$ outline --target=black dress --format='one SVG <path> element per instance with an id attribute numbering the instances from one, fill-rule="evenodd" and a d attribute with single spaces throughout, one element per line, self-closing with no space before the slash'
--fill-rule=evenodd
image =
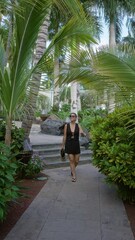
<path id="1" fill-rule="evenodd" d="M 65 153 L 70 154 L 79 154 L 80 152 L 79 134 L 79 127 L 77 123 L 75 124 L 75 128 L 74 132 L 71 132 L 70 124 L 68 122 L 67 127 L 66 138 L 65 149 Z"/>

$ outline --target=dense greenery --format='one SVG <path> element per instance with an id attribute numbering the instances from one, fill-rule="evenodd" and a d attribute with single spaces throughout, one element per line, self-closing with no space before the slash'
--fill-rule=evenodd
<path id="1" fill-rule="evenodd" d="M 135 153 L 134 148 L 135 150 L 135 135 L 133 131 L 135 124 L 134 119 L 135 115 L 134 108 L 123 109 L 117 110 L 110 114 L 105 118 L 100 118 L 96 119 L 93 125 L 92 132 L 92 137 L 93 159 L 93 164 L 99 168 L 99 171 L 106 175 L 107 182 L 117 184 L 119 192 L 121 196 L 124 200 L 135 201 Z"/>
<path id="2" fill-rule="evenodd" d="M 43 163 L 39 156 L 38 155 L 34 155 L 28 163 L 28 164 L 25 165 L 25 176 L 28 177 L 35 177 L 39 172 L 40 174 L 40 172 L 43 168 Z"/>
<path id="3" fill-rule="evenodd" d="M 29 159 L 28 163 L 22 163 L 24 162 L 22 161 L 27 159 L 22 159 L 21 156 L 24 158 L 28 157 L 24 154 L 24 156 L 23 157 L 23 153 L 27 153 L 26 151 L 23 151 L 24 133 L 23 129 L 19 128 L 18 128 L 14 125 L 13 124 L 12 131 L 12 142 L 10 147 L 4 144 L 5 129 L 5 125 L 6 126 L 4 121 L 0 121 L 0 221 L 3 221 L 6 216 L 9 202 L 14 200 L 20 196 L 20 192 L 18 187 L 16 187 L 15 182 L 17 178 L 31 177 L 35 177 L 42 169 L 42 162 L 38 156 L 33 156 L 33 158 Z"/>
<path id="4" fill-rule="evenodd" d="M 7 213 L 7 209 L 9 202 L 15 200 L 19 195 L 19 191 L 18 187 L 15 186 L 15 177 L 17 168 L 17 164 L 15 164 L 12 160 L 13 156 L 11 152 L 11 149 L 7 146 L 4 143 L 0 142 L 0 221 L 4 220 L 4 217 L 5 219 Z"/>
<path id="5" fill-rule="evenodd" d="M 85 109 L 83 110 L 78 112 L 79 121 L 81 125 L 81 126 L 85 128 L 90 132 L 93 125 L 93 121 L 94 122 L 96 121 L 94 120 L 102 117 L 105 117 L 107 115 L 107 111 L 105 110 L 99 109 L 95 110 L 97 109 Z"/>
<path id="6" fill-rule="evenodd" d="M 92 125 L 93 127 L 93 123 L 95 120 L 96 119 L 103 117 L 105 117 L 107 114 L 107 110 L 98 109 L 96 110 L 97 109 L 84 108 L 84 109 L 78 112 L 78 121 L 81 126 L 86 129 L 90 132 L 91 130 Z M 51 114 L 56 114 L 60 119 L 65 120 L 69 117 L 70 113 L 70 106 L 66 104 L 65 103 L 62 107 L 61 111 L 58 111 L 58 108 L 57 111 L 53 109 L 52 110 L 50 113 L 50 114 L 53 113 Z"/>
<path id="7" fill-rule="evenodd" d="M 17 174 L 18 178 L 35 178 L 40 171 L 43 170 L 43 162 L 38 155 L 33 155 L 35 156 L 32 156 L 30 160 L 29 159 L 28 163 L 23 163 L 22 161 L 18 161 L 18 167 Z"/>
<path id="8" fill-rule="evenodd" d="M 22 128 L 18 128 L 18 127 L 14 125 L 16 124 L 12 124 L 12 128 L 11 135 L 12 136 L 11 149 L 12 153 L 16 153 L 16 154 L 23 150 L 24 135 L 24 131 Z M 0 121 L 0 141 L 3 141 L 3 143 L 5 139 L 6 125 L 5 121 L 1 120 Z"/>

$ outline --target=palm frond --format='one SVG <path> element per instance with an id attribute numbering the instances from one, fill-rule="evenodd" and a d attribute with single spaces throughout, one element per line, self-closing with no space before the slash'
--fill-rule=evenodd
<path id="1" fill-rule="evenodd" d="M 4 69 L 5 56 L 6 52 L 5 54 L 4 44 L 1 38 L 0 41 L 0 68 L 3 73 Z"/>
<path id="2" fill-rule="evenodd" d="M 85 45 L 86 43 L 89 44 L 91 43 L 96 44 L 96 40 L 92 37 L 89 30 L 90 30 L 89 25 L 86 23 L 80 23 L 80 22 L 76 17 L 72 17 L 65 26 L 61 29 L 59 31 L 52 40 L 38 64 L 37 67 L 41 68 L 44 72 L 45 67 L 44 62 L 48 63 L 46 62 L 50 59 L 48 57 L 51 52 L 53 51 L 55 45 L 55 49 L 58 49 L 57 56 L 59 57 L 61 49 L 62 49 L 63 53 L 65 48 L 65 55 L 68 50 L 70 51 L 71 49 L 78 50 L 78 45 L 77 47 L 76 43 L 82 44 L 81 43 Z"/>
<path id="3" fill-rule="evenodd" d="M 95 52 L 88 49 L 83 50 L 85 51 L 81 50 L 75 53 L 75 51 L 71 58 L 69 54 L 67 64 L 63 65 L 59 81 L 62 84 L 66 84 L 75 81 L 81 82 L 88 89 L 94 89 L 98 91 L 103 90 L 107 91 L 111 91 L 114 96 L 114 100 L 113 101 L 115 105 L 120 105 L 125 103 L 131 105 L 135 99 L 135 68 L 134 64 L 135 60 L 135 56 L 130 57 L 118 51 L 113 54 L 109 52 L 105 51 Z"/>
<path id="4" fill-rule="evenodd" d="M 12 115 L 12 114 L 15 109 L 16 104 L 25 92 L 27 83 L 30 78 L 32 72 L 31 69 L 30 63 L 32 51 L 34 48 L 39 30 L 39 28 L 43 21 L 46 15 L 51 4 L 49 0 L 48 0 L 44 6 L 44 0 L 38 1 L 34 0 L 32 4 L 28 2 L 22 1 L 19 2 L 18 6 L 21 10 L 20 11 L 21 17 L 15 12 L 16 33 L 15 40 L 13 48 L 14 48 L 14 54 L 12 60 L 9 64 L 8 68 L 6 68 L 3 77 L 3 83 L 0 90 L 6 110 Z M 4 96 L 8 96 L 6 100 Z"/>
<path id="5" fill-rule="evenodd" d="M 108 81 L 112 81 L 116 83 L 119 83 L 128 88 L 132 88 L 132 91 L 135 87 L 135 67 L 129 63 L 128 59 L 125 60 L 116 56 L 113 54 L 105 52 L 98 52 L 93 58 L 93 65 L 95 69 L 96 74 L 100 74 L 108 79 Z"/>

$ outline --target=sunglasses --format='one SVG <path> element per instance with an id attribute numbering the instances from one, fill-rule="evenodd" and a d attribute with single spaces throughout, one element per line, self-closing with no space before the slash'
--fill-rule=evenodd
<path id="1" fill-rule="evenodd" d="M 74 115 L 70 115 L 70 117 L 77 117 Z"/>

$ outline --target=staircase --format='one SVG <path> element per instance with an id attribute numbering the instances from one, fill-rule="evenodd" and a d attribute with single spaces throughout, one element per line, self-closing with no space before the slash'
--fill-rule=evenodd
<path id="1" fill-rule="evenodd" d="M 69 166 L 69 161 L 67 156 L 66 154 L 65 159 L 62 159 L 60 154 L 61 144 L 59 143 L 49 143 L 47 144 L 32 144 L 33 152 L 33 154 L 38 154 L 43 161 L 45 168 L 53 168 Z M 81 152 L 79 164 L 84 164 L 89 163 L 91 162 L 92 152 L 92 151 L 81 146 Z"/>

